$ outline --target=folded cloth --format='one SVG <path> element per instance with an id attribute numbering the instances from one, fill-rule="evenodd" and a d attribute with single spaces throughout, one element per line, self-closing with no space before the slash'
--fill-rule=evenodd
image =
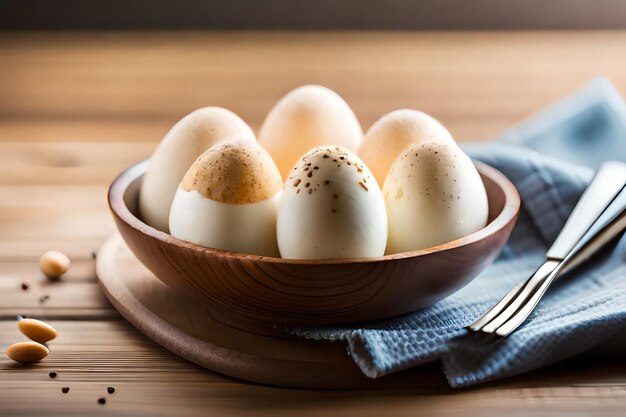
<path id="1" fill-rule="evenodd" d="M 500 170 L 516 185 L 522 200 L 520 216 L 508 242 L 495 263 L 464 288 L 429 308 L 388 321 L 353 327 L 291 329 L 297 335 L 320 340 L 345 341 L 350 355 L 365 375 L 374 378 L 429 362 L 441 361 L 443 370 L 451 387 L 462 387 L 522 373 L 581 353 L 626 330 L 626 238 L 621 238 L 584 265 L 558 279 L 526 322 L 509 337 L 501 339 L 485 338 L 464 329 L 518 283 L 528 278 L 544 260 L 545 252 L 560 230 L 593 175 L 591 169 L 541 154 L 527 147 L 519 140 L 515 145 L 496 142 L 466 148 L 471 156 Z"/>

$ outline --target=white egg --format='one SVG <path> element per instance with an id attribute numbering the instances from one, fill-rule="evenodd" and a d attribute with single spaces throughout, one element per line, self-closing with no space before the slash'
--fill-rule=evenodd
<path id="1" fill-rule="evenodd" d="M 218 107 L 205 107 L 197 110 L 187 115 L 171 128 L 159 145 L 150 159 L 148 170 L 143 178 L 139 198 L 139 206 L 140 216 L 147 224 L 161 231 L 168 232 L 168 222 L 171 204 L 179 184 L 192 163 L 207 149 L 221 140 L 230 137 L 235 137 L 255 142 L 254 134 L 248 125 L 234 113 L 226 109 Z"/>
<path id="2" fill-rule="evenodd" d="M 452 136 L 448 130 L 437 120 L 424 112 L 407 109 L 401 109 L 389 113 L 382 117 L 373 124 L 365 135 L 364 141 L 359 151 L 359 155 L 370 168 L 377 181 L 382 186 L 391 166 L 406 147 L 412 144 L 429 142 L 433 141 L 443 143 L 454 143 Z"/>
<path id="3" fill-rule="evenodd" d="M 376 257 L 384 255 L 387 238 L 387 219 L 384 202 L 380 189 L 367 167 L 357 156 L 345 148 L 334 146 L 323 146 L 312 149 L 297 161 L 286 182 L 278 215 L 277 236 L 281 256 L 285 258 L 298 259 L 319 259 Z"/>
<path id="4" fill-rule="evenodd" d="M 169 227 L 173 237 L 208 247 L 238 252 L 268 256 L 279 256 L 276 237 L 276 221 L 281 192 L 283 184 L 279 171 L 267 152 L 254 142 L 243 140 L 226 140 L 211 147 L 194 162 L 185 175 L 176 192 L 171 208 L 169 219 Z"/>
<path id="5" fill-rule="evenodd" d="M 488 201 L 484 185 L 478 172 L 469 157 L 456 145 L 436 143 L 412 144 L 406 149 L 392 166 L 383 187 L 383 193 L 385 200 L 389 222 L 389 237 L 387 245 L 387 254 L 397 253 L 425 248 L 452 241 L 477 231 L 486 226 L 488 218 Z"/>
<path id="6" fill-rule="evenodd" d="M 259 142 L 271 155 L 279 168 L 284 179 L 286 179 L 290 169 L 295 164 L 299 157 L 313 147 L 324 145 L 336 145 L 343 146 L 354 152 L 358 150 L 363 138 L 362 129 L 354 113 L 345 101 L 335 92 L 327 88 L 316 85 L 305 85 L 290 92 L 279 101 L 268 114 L 259 132 Z"/>

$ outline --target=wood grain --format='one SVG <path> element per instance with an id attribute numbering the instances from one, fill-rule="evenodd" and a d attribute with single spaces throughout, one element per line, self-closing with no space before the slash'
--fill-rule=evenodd
<path id="1" fill-rule="evenodd" d="M 7 416 L 96 415 L 168 416 L 174 413 L 187 416 L 226 415 L 248 416 L 259 415 L 284 416 L 338 416 L 353 415 L 374 416 L 385 415 L 414 416 L 419 413 L 435 416 L 468 416 L 468 410 L 495 416 L 505 414 L 511 416 L 550 415 L 587 416 L 601 411 L 603 415 L 621 415 L 626 394 L 626 365 L 621 361 L 602 359 L 580 358 L 526 376 L 468 390 L 452 391 L 446 385 L 437 366 L 430 366 L 418 371 L 409 371 L 396 380 L 373 388 L 347 391 L 304 390 L 277 388 L 239 382 L 216 374 L 183 361 L 151 342 L 124 321 L 96 321 L 56 320 L 51 322 L 59 331 L 60 337 L 51 343 L 51 354 L 43 363 L 27 367 L 16 365 L 2 358 L 0 362 L 0 410 Z M 0 322 L 0 351 L 10 344 L 4 340 L 21 338 L 14 322 Z M 105 395 L 106 386 L 115 386 L 116 392 L 111 396 Z M 101 408 L 96 401 L 103 396 L 107 397 L 107 404 Z M 70 394 L 66 396 L 60 392 L 62 386 L 70 386 Z M 48 377 L 48 372 L 54 370 L 59 375 L 53 380 Z"/>
<path id="2" fill-rule="evenodd" d="M 626 93 L 626 31 L 602 32 L 445 32 L 437 33 L 323 32 L 35 33 L 0 33 L 0 351 L 21 337 L 13 318 L 19 313 L 48 318 L 60 332 L 46 361 L 32 367 L 17 367 L 0 354 L 0 415 L 14 416 L 121 415 L 269 415 L 336 416 L 421 415 L 437 416 L 622 415 L 626 402 L 626 368 L 623 358 L 578 358 L 527 375 L 458 392 L 448 389 L 436 365 L 428 368 L 425 380 L 411 371 L 399 381 L 368 390 L 336 392 L 279 389 L 238 382 L 209 372 L 178 358 L 146 339 L 117 315 L 96 287 L 91 254 L 115 229 L 106 204 L 106 186 L 122 168 L 146 156 L 174 122 L 194 108 L 207 105 L 229 106 L 256 128 L 274 102 L 289 89 L 303 83 L 321 83 L 337 90 L 350 102 L 365 128 L 385 112 L 402 107 L 418 108 L 437 116 L 461 139 L 487 139 L 599 75 L 608 75 L 622 93 Z M 39 254 L 54 247 L 71 255 L 74 265 L 46 305 L 37 300 L 49 287 L 36 268 Z M 118 389 L 103 407 L 96 402 L 109 384 Z M 60 373 L 55 381 L 48 378 L 51 369 Z M 59 391 L 65 384 L 72 388 L 66 396 Z M 29 291 L 20 290 L 24 279 L 30 283 Z"/>
<path id="3" fill-rule="evenodd" d="M 106 241 L 99 253 L 97 267 L 99 280 L 106 295 L 121 315 L 146 336 L 178 355 L 211 370 L 243 380 L 287 387 L 314 388 L 352 388 L 372 385 L 378 383 L 363 375 L 349 357 L 343 344 L 309 340 L 291 337 L 283 330 L 274 329 L 272 337 L 236 328 L 217 319 L 210 308 L 203 300 L 168 287 L 141 264 L 128 248 L 119 235 L 114 235 Z"/>

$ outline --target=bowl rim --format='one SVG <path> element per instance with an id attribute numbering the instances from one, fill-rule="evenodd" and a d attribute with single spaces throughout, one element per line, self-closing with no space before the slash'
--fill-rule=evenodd
<path id="1" fill-rule="evenodd" d="M 124 196 L 129 186 L 148 170 L 149 157 L 133 164 L 124 170 L 114 179 L 109 188 L 107 196 L 109 206 L 113 214 L 130 227 L 141 233 L 166 244 L 176 246 L 183 249 L 206 253 L 217 258 L 228 259 L 235 259 L 271 263 L 299 265 L 378 263 L 417 257 L 433 253 L 451 250 L 477 242 L 494 234 L 516 219 L 519 212 L 521 202 L 519 194 L 516 188 L 507 177 L 498 170 L 481 161 L 472 160 L 480 173 L 488 177 L 500 187 L 504 194 L 504 206 L 499 214 L 485 227 L 473 233 L 452 241 L 427 248 L 376 257 L 364 258 L 308 259 L 292 259 L 250 254 L 228 251 L 199 245 L 176 238 L 147 224 L 132 213 L 125 203 Z"/>

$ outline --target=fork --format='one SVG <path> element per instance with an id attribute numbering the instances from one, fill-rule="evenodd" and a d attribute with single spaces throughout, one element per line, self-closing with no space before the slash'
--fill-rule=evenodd
<path id="1" fill-rule="evenodd" d="M 626 228 L 626 163 L 611 161 L 603 164 L 582 196 L 553 244 L 547 252 L 545 261 L 528 280 L 519 284 L 508 293 L 492 308 L 467 327 L 468 329 L 505 337 L 517 329 L 526 319 L 534 309 L 552 282 L 560 275 L 574 268 L 589 258 Z"/>

